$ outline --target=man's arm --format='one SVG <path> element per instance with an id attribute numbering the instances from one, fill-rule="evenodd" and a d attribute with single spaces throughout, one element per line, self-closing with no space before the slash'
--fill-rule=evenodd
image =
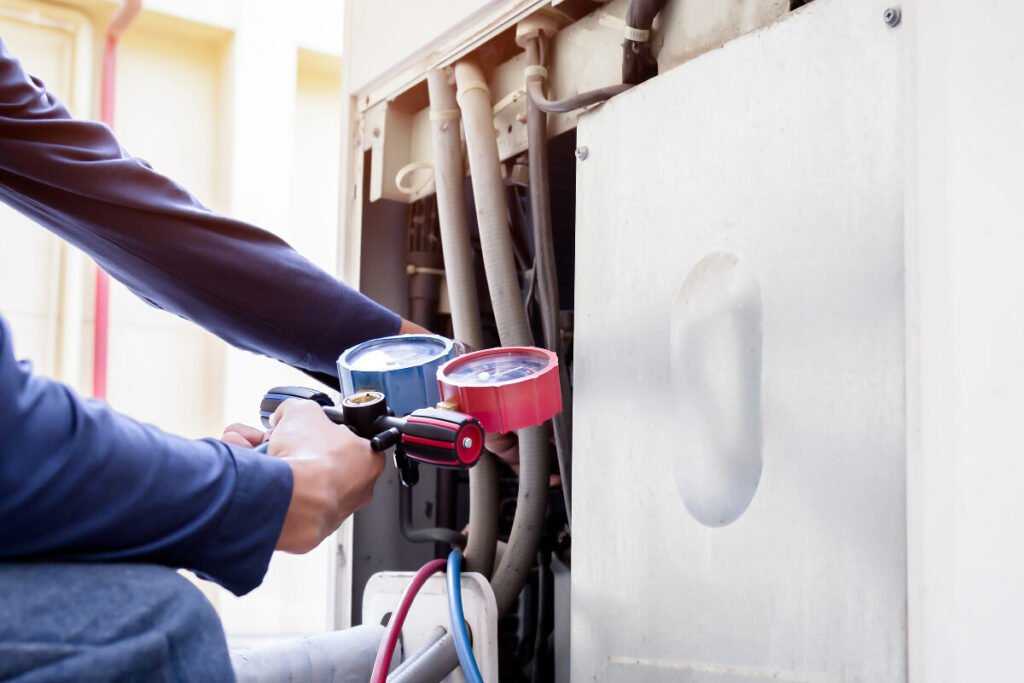
<path id="1" fill-rule="evenodd" d="M 142 560 L 192 569 L 240 595 L 260 584 L 273 550 L 278 543 L 290 504 L 297 505 L 301 496 L 292 501 L 292 468 L 287 460 L 269 457 L 215 440 L 188 441 L 119 415 L 98 401 L 83 400 L 62 384 L 31 374 L 28 364 L 15 362 L 7 324 L 0 317 L 0 560 L 22 558 L 109 560 Z M 307 508 L 303 515 L 316 518 Z"/>
<path id="2" fill-rule="evenodd" d="M 149 303 L 199 324 L 235 346 L 273 357 L 337 386 L 335 361 L 340 351 L 363 340 L 398 333 L 401 319 L 308 262 L 278 237 L 253 226 L 217 215 L 203 206 L 183 188 L 122 150 L 106 125 L 73 119 L 60 102 L 37 81 L 28 76 L 0 41 L 0 199 L 91 255 L 105 270 Z"/>

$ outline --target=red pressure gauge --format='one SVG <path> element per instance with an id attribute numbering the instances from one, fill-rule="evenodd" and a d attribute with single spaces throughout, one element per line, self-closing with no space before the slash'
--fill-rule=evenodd
<path id="1" fill-rule="evenodd" d="M 550 351 L 532 347 L 500 347 L 471 353 L 451 359 L 437 370 L 437 377 L 442 401 L 453 409 L 475 417 L 488 433 L 501 433 L 541 424 L 561 411 L 561 394 L 557 355 Z"/>

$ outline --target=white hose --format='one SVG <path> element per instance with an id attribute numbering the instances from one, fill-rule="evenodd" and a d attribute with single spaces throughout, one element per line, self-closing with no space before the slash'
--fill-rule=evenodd
<path id="1" fill-rule="evenodd" d="M 474 259 L 465 212 L 464 170 L 455 90 L 444 71 L 436 70 L 427 75 L 430 100 L 434 178 L 449 300 L 455 337 L 476 349 L 483 349 L 483 337 L 480 320 L 478 293 L 475 277 Z"/>
<path id="2" fill-rule="evenodd" d="M 507 346 L 528 346 L 532 343 L 513 254 L 513 245 L 509 224 L 504 182 L 502 178 L 492 111 L 490 93 L 481 69 L 473 59 L 466 59 L 456 64 L 455 73 L 458 90 L 457 100 L 462 113 L 479 230 L 485 268 L 490 295 L 502 345 Z"/>
<path id="3" fill-rule="evenodd" d="M 434 177 L 446 278 L 454 333 L 455 337 L 476 349 L 484 348 L 473 254 L 465 212 L 464 171 L 455 89 L 444 71 L 436 70 L 428 74 L 432 133 Z M 469 531 L 465 553 L 467 570 L 478 572 L 488 577 L 492 574 L 497 536 L 498 517 L 497 466 L 491 454 L 486 453 L 470 471 L 470 506 Z"/>

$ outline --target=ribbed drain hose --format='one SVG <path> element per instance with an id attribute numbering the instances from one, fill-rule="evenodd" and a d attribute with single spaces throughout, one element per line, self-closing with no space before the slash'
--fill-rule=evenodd
<path id="1" fill-rule="evenodd" d="M 451 314 L 455 337 L 476 349 L 484 348 L 473 256 L 465 213 L 464 178 L 459 120 L 461 115 L 456 102 L 455 89 L 445 72 L 436 70 L 428 74 L 428 83 L 437 205 Z M 465 554 L 467 569 L 490 577 L 493 569 L 498 527 L 498 485 L 497 466 L 492 455 L 486 452 L 470 473 L 470 506 L 469 531 Z"/>
<path id="2" fill-rule="evenodd" d="M 514 261 L 504 186 L 501 176 L 489 89 L 477 61 L 470 58 L 455 64 L 455 76 L 458 89 L 457 102 L 462 115 L 484 262 L 492 303 L 502 345 L 532 345 Z M 506 613 L 513 605 L 528 576 L 539 546 L 546 509 L 549 470 L 547 430 L 542 426 L 519 430 L 520 472 L 518 502 L 509 542 L 491 581 L 499 615 Z M 420 657 L 418 669 L 431 672 L 429 676 L 403 676 L 403 680 L 418 683 L 436 683 L 443 678 L 431 664 L 454 654 L 454 641 L 446 636 L 435 649 Z"/>
<path id="3" fill-rule="evenodd" d="M 484 264 L 494 312 L 502 346 L 529 346 L 532 341 L 515 266 L 504 184 L 501 175 L 490 93 L 482 71 L 475 59 L 469 58 L 454 65 L 459 104 L 462 114 Z M 517 509 L 507 548 L 491 582 L 500 615 L 506 613 L 515 602 L 532 566 L 539 545 L 546 509 L 549 470 L 547 430 L 541 426 L 519 430 L 520 475 Z"/>

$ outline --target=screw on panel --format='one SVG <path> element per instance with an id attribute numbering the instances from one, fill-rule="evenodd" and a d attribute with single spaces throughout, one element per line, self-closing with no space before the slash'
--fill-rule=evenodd
<path id="1" fill-rule="evenodd" d="M 575 153 L 576 158 L 580 161 L 583 161 L 587 159 L 589 152 L 588 148 L 585 146 L 581 146 L 576 148 Z"/>
<path id="2" fill-rule="evenodd" d="M 896 27 L 901 21 L 901 9 L 898 7 L 890 7 L 885 10 L 883 14 L 883 21 L 890 27 Z"/>

